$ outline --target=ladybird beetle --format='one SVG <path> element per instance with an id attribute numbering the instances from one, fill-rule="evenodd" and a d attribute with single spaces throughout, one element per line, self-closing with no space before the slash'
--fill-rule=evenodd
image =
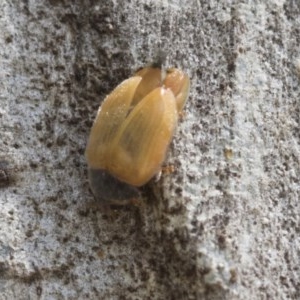
<path id="1" fill-rule="evenodd" d="M 89 183 L 94 196 L 104 204 L 111 205 L 121 205 L 128 204 L 141 196 L 138 188 L 145 184 L 160 171 L 169 145 L 178 121 L 178 117 L 182 110 L 188 96 L 190 83 L 188 76 L 179 69 L 173 68 L 164 72 L 159 68 L 147 67 L 137 71 L 134 75 L 117 86 L 104 100 L 98 112 L 91 130 L 85 153 L 88 165 Z"/>

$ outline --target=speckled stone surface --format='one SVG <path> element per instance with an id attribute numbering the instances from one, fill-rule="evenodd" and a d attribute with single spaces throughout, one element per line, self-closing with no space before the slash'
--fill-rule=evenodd
<path id="1" fill-rule="evenodd" d="M 252 299 L 300 299 L 300 133 L 300 1 L 236 1 L 214 0 L 126 1 L 2 0 L 0 4 L 0 287 L 0 299 Z M 120 82 L 128 77 L 137 69 L 154 61 L 160 52 L 164 57 L 164 67 L 178 66 L 190 74 L 192 86 L 184 118 L 180 123 L 168 154 L 167 163 L 175 166 L 175 172 L 150 183 L 144 188 L 142 205 L 120 209 L 110 216 L 94 205 L 88 186 L 84 151 L 90 128 L 102 99 Z"/>

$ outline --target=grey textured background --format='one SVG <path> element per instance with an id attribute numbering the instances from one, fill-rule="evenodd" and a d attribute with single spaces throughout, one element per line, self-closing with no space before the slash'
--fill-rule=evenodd
<path id="1" fill-rule="evenodd" d="M 1 0 L 0 5 L 0 283 L 0 299 L 300 299 L 300 203 L 300 2 L 293 0 L 246 1 L 204 0 L 127 1 Z M 176 166 L 175 174 L 163 176 L 159 182 L 152 182 L 145 187 L 143 205 L 117 211 L 112 219 L 94 207 L 86 178 L 86 164 L 83 154 L 90 128 L 101 100 L 121 81 L 127 78 L 138 68 L 156 60 L 159 53 L 163 53 L 165 67 L 178 66 L 190 74 L 192 85 L 185 116 L 180 123 L 168 155 L 168 162 Z"/>

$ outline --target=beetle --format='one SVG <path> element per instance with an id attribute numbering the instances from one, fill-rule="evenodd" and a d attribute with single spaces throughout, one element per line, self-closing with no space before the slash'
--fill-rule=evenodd
<path id="1" fill-rule="evenodd" d="M 146 67 L 136 72 L 133 76 L 125 80 L 114 89 L 104 100 L 99 109 L 91 130 L 85 153 L 88 166 L 88 174 L 90 187 L 97 200 L 106 205 L 124 205 L 129 204 L 140 197 L 140 192 L 138 188 L 144 185 L 160 171 L 180 115 L 188 96 L 190 85 L 189 76 L 178 68 L 171 68 L 164 72 L 161 68 L 151 67 Z"/>

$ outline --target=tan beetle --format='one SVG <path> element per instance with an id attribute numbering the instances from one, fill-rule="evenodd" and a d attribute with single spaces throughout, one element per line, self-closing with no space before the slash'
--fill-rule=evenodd
<path id="1" fill-rule="evenodd" d="M 190 84 L 189 77 L 179 69 L 173 68 L 164 72 L 159 68 L 147 67 L 138 71 L 134 75 L 117 86 L 105 99 L 98 112 L 91 130 L 85 154 L 88 163 L 89 181 L 91 189 L 96 198 L 104 204 L 111 205 L 124 205 L 139 197 L 139 188 L 145 184 L 160 171 L 178 121 L 178 117 L 182 110 L 188 96 Z"/>

